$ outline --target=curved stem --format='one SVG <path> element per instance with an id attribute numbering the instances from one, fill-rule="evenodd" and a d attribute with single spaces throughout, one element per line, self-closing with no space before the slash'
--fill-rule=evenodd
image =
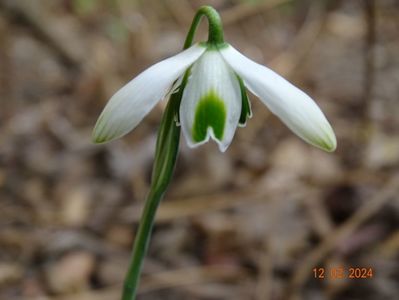
<path id="1" fill-rule="evenodd" d="M 209 6 L 202 6 L 197 12 L 194 18 L 184 44 L 184 49 L 186 49 L 192 45 L 194 36 L 198 26 L 203 16 L 207 17 L 208 23 L 208 43 L 215 44 L 220 44 L 224 43 L 224 39 L 222 23 L 219 13 L 213 8 Z"/>
<path id="2" fill-rule="evenodd" d="M 181 85 L 178 92 L 172 94 L 165 110 L 158 133 L 154 164 L 152 174 L 150 190 L 147 196 L 140 223 L 134 243 L 130 265 L 125 280 L 122 296 L 121 300 L 135 300 L 143 262 L 145 256 L 148 249 L 149 243 L 157 209 L 170 182 L 174 169 L 176 163 L 180 138 L 180 128 L 176 123 L 176 118 L 178 115 L 180 104 L 184 89 L 188 79 L 189 71 L 188 69 L 185 74 Z M 194 36 L 202 16 L 207 16 L 209 27 L 208 43 L 216 45 L 224 43 L 222 26 L 219 14 L 211 6 L 203 6 L 198 11 L 194 18 L 184 45 L 184 49 L 188 48 L 192 45 Z"/>

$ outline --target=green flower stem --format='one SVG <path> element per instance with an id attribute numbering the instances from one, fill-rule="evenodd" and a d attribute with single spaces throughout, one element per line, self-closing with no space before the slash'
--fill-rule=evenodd
<path id="1" fill-rule="evenodd" d="M 134 300 L 139 281 L 143 260 L 147 251 L 150 239 L 152 229 L 157 209 L 172 176 L 177 156 L 178 148 L 180 137 L 180 129 L 176 124 L 174 120 L 175 114 L 175 100 L 173 96 L 169 102 L 165 111 L 159 132 L 156 150 L 157 155 L 154 163 L 153 176 L 149 193 L 147 197 L 133 248 L 131 262 L 125 281 L 122 300 Z"/>
<path id="2" fill-rule="evenodd" d="M 180 127 L 175 123 L 178 116 L 180 104 L 184 88 L 187 83 L 189 73 L 189 69 L 185 74 L 178 91 L 172 94 L 165 110 L 158 133 L 155 155 L 155 159 L 152 174 L 150 190 L 147 196 L 140 223 L 134 243 L 130 265 L 125 280 L 122 296 L 122 300 L 135 300 L 140 277 L 143 261 L 147 252 L 157 209 L 171 180 L 176 163 L 180 138 Z M 206 6 L 202 6 L 198 11 L 194 18 L 184 45 L 184 49 L 188 48 L 192 45 L 194 36 L 202 16 L 206 16 L 209 24 L 209 30 L 208 43 L 215 45 L 224 43 L 222 26 L 219 14 L 212 7 Z"/>
<path id="3" fill-rule="evenodd" d="M 122 300 L 134 300 L 135 298 L 140 277 L 143 261 L 148 248 L 157 209 L 171 180 L 177 157 L 180 138 L 180 128 L 176 123 L 176 118 L 180 107 L 180 103 L 184 88 L 187 82 L 188 73 L 187 71 L 178 92 L 172 94 L 165 110 L 158 133 L 154 165 L 153 167 L 151 184 L 149 193 L 146 200 L 141 219 L 133 247 L 131 260 L 127 275 L 125 279 Z"/>
<path id="4" fill-rule="evenodd" d="M 222 23 L 219 13 L 215 9 L 210 6 L 202 6 L 197 12 L 194 18 L 189 31 L 185 40 L 184 49 L 188 48 L 192 45 L 194 36 L 198 26 L 203 16 L 205 16 L 208 20 L 208 43 L 217 45 L 224 43 L 224 37 Z"/>

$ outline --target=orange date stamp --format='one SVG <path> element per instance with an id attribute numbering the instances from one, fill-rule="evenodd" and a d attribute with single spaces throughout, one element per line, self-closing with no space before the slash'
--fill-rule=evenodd
<path id="1" fill-rule="evenodd" d="M 313 269 L 313 277 L 320 280 L 327 279 L 369 279 L 373 278 L 374 274 L 373 268 L 369 267 L 334 267 L 330 268 L 318 267 Z"/>

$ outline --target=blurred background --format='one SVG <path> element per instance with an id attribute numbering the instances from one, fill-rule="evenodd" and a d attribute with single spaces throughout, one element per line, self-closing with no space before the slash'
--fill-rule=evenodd
<path id="1" fill-rule="evenodd" d="M 255 299 L 341 299 L 398 299 L 399 291 L 399 98 L 399 2 L 395 0 L 213 0 L 0 0 L 0 299 L 103 300 L 118 299 L 145 196 L 148 190 L 157 130 L 165 103 L 158 105 L 133 132 L 122 139 L 102 146 L 91 144 L 91 130 L 104 105 L 115 91 L 145 68 L 180 51 L 193 16 L 200 5 L 210 4 L 220 11 L 224 23 L 226 40 L 249 57 L 274 69 L 311 95 L 322 108 L 337 134 L 338 147 L 335 153 L 325 153 L 304 143 L 292 133 L 255 98 L 251 96 L 253 116 L 245 128 L 239 128 L 228 152 L 221 154 L 213 142 L 194 150 L 188 149 L 183 139 L 174 179 L 160 208 L 140 287 L 140 299 Z M 349 268 L 368 268 L 368 278 L 349 278 Z M 204 20 L 197 39 L 205 40 L 207 25 Z"/>

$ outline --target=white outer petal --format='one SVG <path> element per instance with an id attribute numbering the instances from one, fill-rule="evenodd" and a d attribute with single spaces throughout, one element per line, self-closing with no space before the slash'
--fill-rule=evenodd
<path id="1" fill-rule="evenodd" d="M 196 60 L 204 53 L 205 48 L 197 44 L 174 56 L 157 63 L 140 74 L 115 93 L 107 104 L 97 121 L 93 133 L 93 140 L 98 143 L 106 142 L 121 137 L 133 129 L 165 95 L 175 80 Z"/>
<path id="2" fill-rule="evenodd" d="M 207 50 L 201 57 L 192 67 L 190 76 L 182 98 L 180 109 L 180 119 L 182 130 L 189 147 L 193 148 L 205 143 L 211 138 L 218 144 L 220 151 L 224 152 L 228 147 L 232 140 L 239 121 L 241 110 L 241 97 L 238 79 L 232 69 L 226 64 L 218 50 Z M 226 118 L 224 128 L 224 133 L 221 141 L 217 139 L 211 127 L 209 126 L 205 140 L 198 142 L 194 141 L 192 133 L 195 118 L 196 108 L 202 97 L 208 94 L 212 89 L 224 103 L 226 111 Z"/>
<path id="3" fill-rule="evenodd" d="M 336 147 L 336 137 L 329 123 L 320 109 L 314 101 L 309 96 L 276 73 L 269 69 L 247 58 L 230 45 L 220 51 L 225 60 L 244 81 L 246 86 L 256 95 L 260 98 L 265 105 L 276 115 L 295 133 L 304 140 L 313 145 L 327 151 L 334 151 Z"/>

